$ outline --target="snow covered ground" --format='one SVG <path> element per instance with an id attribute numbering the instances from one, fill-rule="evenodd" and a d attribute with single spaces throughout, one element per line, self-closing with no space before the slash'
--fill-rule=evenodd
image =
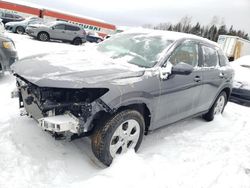
<path id="1" fill-rule="evenodd" d="M 54 188 L 71 187 L 127 187 L 154 187 L 158 188 L 169 187 L 173 188 L 178 187 L 192 188 L 201 187 L 206 188 L 210 187 L 227 188 L 250 188 L 250 108 L 231 103 L 226 106 L 223 116 L 219 116 L 212 122 L 206 122 L 200 118 L 196 118 L 178 123 L 158 130 L 145 137 L 138 153 L 130 152 L 115 159 L 111 167 L 105 169 L 100 165 L 96 165 L 96 160 L 91 152 L 89 139 L 85 138 L 71 142 L 57 141 L 39 128 L 34 120 L 27 117 L 19 116 L 18 101 L 10 98 L 10 92 L 15 88 L 15 80 L 9 73 L 0 78 L 0 89 L 1 93 L 0 102 L 0 188 L 9 188 L 50 187 Z M 69 48 L 85 48 L 54 42 L 50 43 L 36 41 L 26 36 L 7 33 L 15 41 L 20 58 L 34 54 Z"/>

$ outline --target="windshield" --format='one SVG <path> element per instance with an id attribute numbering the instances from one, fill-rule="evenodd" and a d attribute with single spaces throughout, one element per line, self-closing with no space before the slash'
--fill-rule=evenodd
<path id="1" fill-rule="evenodd" d="M 59 22 L 54 21 L 52 22 L 46 22 L 45 24 L 49 27 L 51 27 L 58 23 Z"/>
<path id="2" fill-rule="evenodd" d="M 160 35 L 153 35 L 149 33 L 127 33 L 125 34 L 120 34 L 112 36 L 112 37 L 105 41 L 99 44 L 97 50 L 103 52 L 109 53 L 111 54 L 111 58 L 115 59 L 118 58 L 126 58 L 128 63 L 137 65 L 137 66 L 149 68 L 154 66 L 156 63 L 161 53 L 165 49 L 170 45 L 173 41 L 166 39 L 164 36 Z"/>

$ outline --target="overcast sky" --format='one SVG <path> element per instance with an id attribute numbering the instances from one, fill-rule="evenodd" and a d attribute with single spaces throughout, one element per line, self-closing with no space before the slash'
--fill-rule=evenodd
<path id="1" fill-rule="evenodd" d="M 168 22 L 175 23 L 185 16 L 192 16 L 192 22 L 200 21 L 203 24 L 209 24 L 214 16 L 218 16 L 221 20 L 222 18 L 228 26 L 233 25 L 237 29 L 242 29 L 250 34 L 250 0 L 208 0 L 122 0 L 90 0 L 86 1 L 80 0 L 22 0 L 25 1 L 35 3 L 39 5 L 75 13 L 104 20 L 107 22 L 112 23 L 118 26 L 141 26 L 145 24 L 157 24 L 161 22 Z"/>

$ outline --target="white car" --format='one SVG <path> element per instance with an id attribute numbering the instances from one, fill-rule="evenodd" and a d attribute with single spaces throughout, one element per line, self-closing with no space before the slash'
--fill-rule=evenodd
<path id="1" fill-rule="evenodd" d="M 232 68 L 235 70 L 235 75 L 234 80 L 232 93 L 230 98 L 230 102 L 231 101 L 247 105 L 250 105 L 250 62 L 250 55 L 246 55 L 248 56 L 244 56 L 232 62 L 231 63 Z"/>
<path id="2" fill-rule="evenodd" d="M 5 30 L 4 25 L 2 21 L 2 19 L 0 19 L 0 35 L 3 35 Z"/>

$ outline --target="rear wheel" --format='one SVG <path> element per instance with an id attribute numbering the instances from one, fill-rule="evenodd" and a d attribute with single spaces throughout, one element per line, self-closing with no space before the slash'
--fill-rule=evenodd
<path id="1" fill-rule="evenodd" d="M 16 33 L 21 34 L 22 34 L 26 31 L 25 30 L 22 26 L 18 26 L 16 29 Z"/>
<path id="2" fill-rule="evenodd" d="M 75 38 L 72 42 L 72 44 L 77 45 L 81 45 L 82 44 L 82 40 L 79 38 Z"/>
<path id="3" fill-rule="evenodd" d="M 215 115 L 222 114 L 224 110 L 224 108 L 227 102 L 227 96 L 225 92 L 223 91 L 222 91 L 215 101 L 213 105 L 208 112 L 209 113 L 204 114 L 203 117 L 204 119 L 208 121 L 212 121 L 213 120 Z"/>
<path id="4" fill-rule="evenodd" d="M 43 41 L 49 41 L 50 39 L 49 34 L 45 32 L 40 32 L 37 37 L 38 40 Z"/>
<path id="5" fill-rule="evenodd" d="M 125 110 L 115 115 L 110 119 L 105 122 L 104 125 L 99 127 L 95 132 L 92 138 L 92 150 L 95 156 L 104 164 L 108 166 L 112 163 L 113 158 L 120 154 L 125 153 L 130 149 L 137 151 L 142 141 L 145 126 L 143 117 L 138 111 L 132 110 Z"/>

